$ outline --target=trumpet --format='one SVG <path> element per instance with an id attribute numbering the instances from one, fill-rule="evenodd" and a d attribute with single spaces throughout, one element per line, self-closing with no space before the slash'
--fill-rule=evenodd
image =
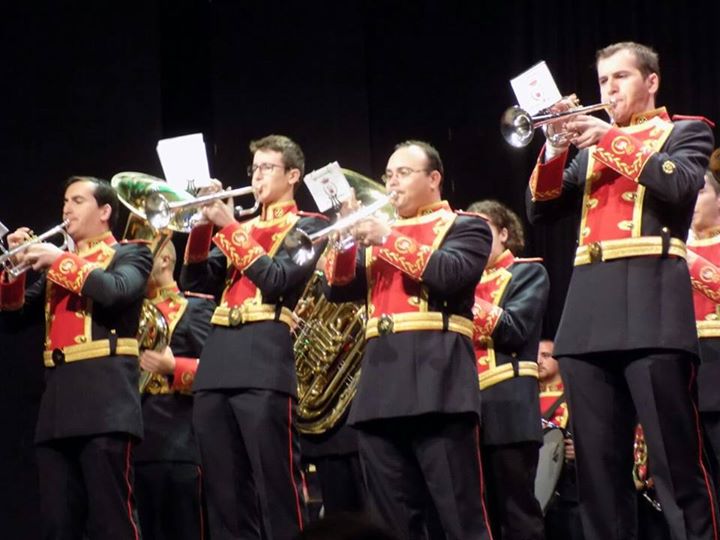
<path id="1" fill-rule="evenodd" d="M 0 268 L 2 268 L 13 278 L 17 278 L 32 267 L 25 263 L 15 264 L 13 260 L 18 255 L 22 253 L 33 245 L 44 242 L 48 239 L 59 234 L 63 235 L 63 242 L 58 246 L 60 250 L 65 250 L 71 241 L 66 230 L 70 220 L 64 220 L 62 223 L 37 236 L 34 236 L 23 243 L 8 250 L 0 243 L 0 250 L 2 253 L 0 256 Z"/>
<path id="2" fill-rule="evenodd" d="M 184 213 L 188 210 L 200 207 L 210 202 L 240 196 L 255 195 L 255 189 L 251 186 L 240 188 L 232 189 L 193 198 L 189 200 L 170 202 L 166 196 L 159 190 L 151 190 L 144 202 L 145 215 L 151 226 L 157 230 L 166 228 L 177 214 Z M 241 207 L 235 207 L 235 213 L 237 217 L 253 214 L 259 207 L 259 203 L 255 197 L 254 205 L 246 210 Z M 189 215 L 186 219 L 189 227 L 200 219 L 199 211 Z"/>
<path id="3" fill-rule="evenodd" d="M 587 114 L 612 107 L 613 103 L 607 102 L 576 108 L 561 112 L 541 114 L 533 116 L 518 106 L 513 106 L 507 109 L 501 117 L 500 128 L 503 138 L 511 145 L 518 148 L 526 146 L 532 141 L 535 129 L 554 123 L 561 119 L 583 114 Z M 561 140 L 567 137 L 567 132 L 558 132 L 548 136 L 552 142 L 559 144 Z"/>
<path id="4" fill-rule="evenodd" d="M 314 258 L 316 245 L 320 243 L 335 233 L 341 233 L 363 220 L 371 216 L 396 198 L 396 192 L 390 192 L 369 205 L 364 207 L 359 210 L 340 219 L 333 224 L 322 229 L 312 234 L 308 234 L 300 229 L 293 230 L 285 237 L 284 246 L 295 263 L 299 265 L 305 265 Z M 337 242 L 335 248 L 346 249 L 354 243 L 352 237 L 347 236 Z"/>

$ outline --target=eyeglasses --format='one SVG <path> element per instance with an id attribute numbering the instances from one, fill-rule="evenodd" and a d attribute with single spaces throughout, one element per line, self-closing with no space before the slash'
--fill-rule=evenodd
<path id="1" fill-rule="evenodd" d="M 258 169 L 262 173 L 268 173 L 272 172 L 276 168 L 281 168 L 283 169 L 287 168 L 283 165 L 281 165 L 270 163 L 262 163 L 258 164 L 255 164 L 248 166 L 247 171 L 248 176 L 251 178 Z"/>
<path id="2" fill-rule="evenodd" d="M 429 172 L 429 169 L 413 169 L 409 167 L 400 167 L 393 171 L 389 169 L 381 176 L 382 181 L 386 183 L 394 176 L 400 179 L 407 178 L 410 174 L 418 172 Z"/>

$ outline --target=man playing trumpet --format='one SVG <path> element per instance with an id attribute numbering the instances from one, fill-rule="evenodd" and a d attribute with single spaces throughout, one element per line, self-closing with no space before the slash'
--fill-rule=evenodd
<path id="1" fill-rule="evenodd" d="M 483 218 L 455 213 L 441 197 L 443 169 L 438 151 L 426 142 L 408 141 L 398 145 L 388 161 L 384 179 L 399 218 L 391 226 L 378 217 L 369 217 L 352 230 L 357 242 L 345 252 L 330 251 L 326 260 L 327 297 L 334 301 L 367 300 L 367 340 L 360 381 L 348 422 L 358 428 L 359 453 L 373 517 L 402 538 L 415 539 L 426 538 L 425 512 L 434 504 L 447 540 L 490 538 L 483 498 L 483 480 L 479 443 L 480 402 L 472 343 L 474 290 L 489 256 L 492 234 Z M 367 248 L 358 250 L 358 242 Z"/>
<path id="2" fill-rule="evenodd" d="M 322 249 L 315 251 L 315 259 L 302 266 L 294 263 L 282 244 L 285 236 L 297 227 L 308 233 L 316 232 L 325 222 L 324 216 L 299 213 L 292 195 L 304 171 L 304 156 L 299 146 L 287 137 L 272 135 L 251 143 L 253 163 L 249 170 L 257 200 L 262 206 L 261 216 L 243 223 L 237 222 L 230 207 L 218 199 L 202 208 L 208 223 L 195 226 L 189 237 L 180 281 L 186 289 L 212 294 L 221 299 L 212 319 L 213 326 L 202 353 L 193 388 L 195 395 L 193 418 L 204 473 L 211 537 L 216 540 L 261 538 L 284 539 L 294 538 L 302 528 L 305 512 L 301 494 L 301 475 L 298 436 L 295 427 L 297 384 L 291 335 L 292 311 L 313 271 Z M 213 225 L 221 229 L 212 237 Z M 211 241 L 217 246 L 209 252 Z"/>
<path id="3" fill-rule="evenodd" d="M 46 336 L 44 358 L 46 368 L 46 387 L 41 400 L 36 431 L 36 451 L 44 539 L 138 539 L 139 531 L 133 499 L 132 445 L 143 434 L 138 383 L 138 344 L 136 339 L 140 310 L 152 264 L 150 249 L 138 243 L 119 244 L 110 232 L 118 211 L 118 196 L 106 181 L 88 177 L 71 177 L 66 186 L 62 218 L 68 221 L 67 232 L 78 247 L 75 253 L 65 252 L 53 244 L 39 243 L 32 245 L 19 256 L 19 261 L 44 274 L 25 291 L 25 274 L 11 282 L 3 275 L 0 296 L 3 311 L 20 323 L 30 318 L 46 319 Z M 23 227 L 8 236 L 9 247 L 16 247 L 29 239 L 29 230 Z"/>
<path id="4" fill-rule="evenodd" d="M 576 450 L 580 508 L 586 539 L 630 538 L 635 528 L 634 490 L 630 475 L 636 414 L 645 431 L 657 492 L 674 538 L 717 539 L 717 508 L 706 469 L 701 459 L 700 428 L 691 392 L 698 352 L 685 243 L 694 205 L 714 142 L 709 126 L 695 118 L 672 122 L 664 108 L 655 108 L 660 79 L 657 53 L 643 45 L 628 42 L 611 45 L 597 52 L 597 73 L 602 101 L 609 104 L 613 123 L 582 114 L 564 123 L 568 140 L 544 146 L 530 180 L 528 206 L 529 219 L 556 218 L 581 208 L 581 222 L 574 270 L 555 344 L 567 390 Z M 566 168 L 569 143 L 581 150 Z M 556 109 L 568 108 L 563 102 Z"/>

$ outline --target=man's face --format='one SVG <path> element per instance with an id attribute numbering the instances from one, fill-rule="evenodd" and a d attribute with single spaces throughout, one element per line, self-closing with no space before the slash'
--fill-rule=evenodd
<path id="1" fill-rule="evenodd" d="M 693 215 L 692 224 L 693 231 L 699 233 L 707 229 L 720 225 L 720 198 L 708 181 L 706 176 L 703 188 L 699 191 Z"/>
<path id="2" fill-rule="evenodd" d="M 553 356 L 553 342 L 549 340 L 542 340 L 539 345 L 537 361 L 540 381 L 549 381 L 556 377 L 559 373 L 559 363 Z"/>
<path id="3" fill-rule="evenodd" d="M 99 206 L 94 196 L 95 184 L 88 181 L 76 181 L 65 190 L 63 210 L 63 218 L 69 221 L 67 228 L 68 233 L 76 243 L 101 235 L 109 229 L 108 221 L 111 214 L 111 209 L 109 205 Z"/>
<path id="4" fill-rule="evenodd" d="M 256 192 L 256 198 L 262 205 L 267 205 L 293 198 L 293 185 L 299 181 L 299 169 L 286 169 L 281 152 L 269 150 L 256 150 L 253 159 L 253 166 L 255 170 L 252 177 L 252 185 Z"/>
<path id="5" fill-rule="evenodd" d="M 655 98 L 659 85 L 659 77 L 654 73 L 644 77 L 636 65 L 637 63 L 634 53 L 626 49 L 622 49 L 611 56 L 598 60 L 597 65 L 598 79 L 602 102 L 613 102 L 613 107 L 609 111 L 614 121 L 619 125 L 627 125 L 633 114 L 653 109 L 655 105 Z"/>
<path id="6" fill-rule="evenodd" d="M 397 195 L 393 203 L 400 217 L 406 218 L 415 216 L 420 208 L 440 200 L 440 184 L 441 176 L 439 171 L 428 171 L 428 159 L 423 149 L 417 146 L 407 146 L 396 150 L 390 157 L 385 171 L 387 193 L 395 191 Z"/>

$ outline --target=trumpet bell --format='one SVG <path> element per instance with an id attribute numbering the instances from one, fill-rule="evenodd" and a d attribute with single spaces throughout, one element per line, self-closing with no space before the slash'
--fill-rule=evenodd
<path id="1" fill-rule="evenodd" d="M 196 210 L 191 208 L 171 213 L 168 206 L 170 203 L 191 201 L 195 198 L 185 191 L 174 188 L 161 179 L 147 174 L 136 172 L 122 172 L 113 176 L 111 183 L 116 190 L 120 200 L 132 213 L 149 222 L 155 230 L 168 229 L 179 232 L 189 232 L 196 219 Z"/>
<path id="2" fill-rule="evenodd" d="M 533 119 L 526 111 L 516 105 L 507 109 L 501 117 L 500 124 L 501 133 L 504 139 L 512 146 L 518 148 L 527 146 L 533 138 L 534 132 Z"/>

